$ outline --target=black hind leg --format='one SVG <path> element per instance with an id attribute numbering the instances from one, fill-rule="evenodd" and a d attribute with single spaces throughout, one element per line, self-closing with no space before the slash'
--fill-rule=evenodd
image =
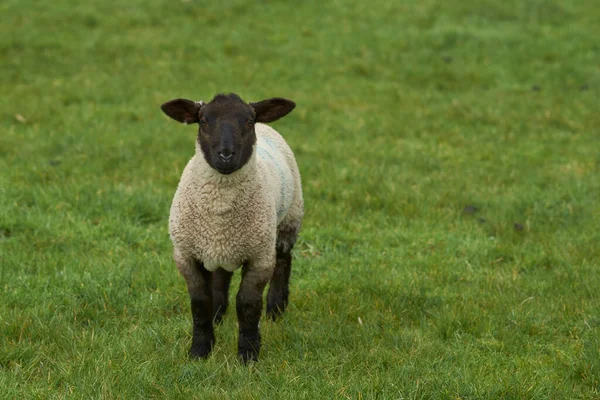
<path id="1" fill-rule="evenodd" d="M 291 249 L 286 249 L 286 251 L 281 251 L 278 248 L 276 258 L 276 266 L 272 277 L 270 281 L 269 289 L 267 297 L 267 316 L 273 320 L 275 320 L 284 313 L 285 310 L 288 303 L 289 291 L 289 282 L 291 271 L 291 266 L 292 258 L 290 253 Z"/>
<path id="2" fill-rule="evenodd" d="M 212 273 L 212 292 L 213 306 L 212 310 L 213 320 L 216 325 L 221 323 L 229 303 L 228 296 L 232 273 L 220 268 Z"/>

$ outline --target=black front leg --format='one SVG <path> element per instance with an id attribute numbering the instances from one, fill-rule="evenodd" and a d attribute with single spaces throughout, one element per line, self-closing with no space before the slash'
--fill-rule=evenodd
<path id="1" fill-rule="evenodd" d="M 208 270 L 206 270 L 203 264 L 192 260 L 192 261 L 177 264 L 186 281 L 191 302 L 191 308 L 193 324 L 193 334 L 192 345 L 190 349 L 190 357 L 195 358 L 206 358 L 210 353 L 214 345 L 215 340 L 212 319 L 212 309 L 211 274 Z"/>
<path id="2" fill-rule="evenodd" d="M 238 351 L 238 355 L 241 361 L 245 364 L 250 361 L 257 361 L 261 345 L 261 340 L 258 326 L 261 314 L 263 302 L 262 298 L 263 292 L 272 270 L 268 265 L 259 265 L 255 263 L 248 263 L 244 265 L 242 273 L 242 280 L 239 291 L 236 298 L 236 308 L 239 326 Z"/>

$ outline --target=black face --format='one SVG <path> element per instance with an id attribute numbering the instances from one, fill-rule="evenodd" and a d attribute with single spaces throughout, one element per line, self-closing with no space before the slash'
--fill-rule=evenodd
<path id="1" fill-rule="evenodd" d="M 223 174 L 230 174 L 243 167 L 251 157 L 256 138 L 254 127 L 256 114 L 253 108 L 234 95 L 218 95 L 211 102 L 201 107 L 198 115 L 199 121 L 198 142 L 205 159 L 212 168 Z"/>
<path id="2" fill-rule="evenodd" d="M 286 115 L 294 109 L 295 103 L 289 100 L 281 98 L 273 98 L 254 103 L 245 103 L 234 93 L 228 95 L 220 94 L 214 97 L 212 101 L 206 104 L 185 99 L 177 99 L 164 103 L 160 108 L 170 117 L 180 122 L 189 123 L 199 123 L 199 128 L 197 140 L 205 159 L 210 166 L 221 174 L 230 174 L 242 168 L 251 157 L 256 139 L 256 135 L 254 127 L 256 122 L 272 122 Z"/>

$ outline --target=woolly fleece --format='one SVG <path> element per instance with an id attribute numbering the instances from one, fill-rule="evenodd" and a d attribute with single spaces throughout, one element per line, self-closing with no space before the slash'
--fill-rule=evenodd
<path id="1" fill-rule="evenodd" d="M 169 233 L 174 246 L 174 258 L 180 268 L 186 265 L 193 259 L 202 262 L 207 270 L 214 271 L 219 267 L 232 272 L 249 260 L 257 268 L 274 270 L 276 246 L 286 252 L 293 246 L 300 228 L 303 211 L 303 202 L 300 175 L 293 153 L 281 135 L 269 126 L 257 122 L 255 129 L 257 139 L 251 158 L 243 167 L 229 175 L 222 175 L 208 165 L 197 143 L 196 152 L 185 168 L 172 203 L 169 221 Z"/>

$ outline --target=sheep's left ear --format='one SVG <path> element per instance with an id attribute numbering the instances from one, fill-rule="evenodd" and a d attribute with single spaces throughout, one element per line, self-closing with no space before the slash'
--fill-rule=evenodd
<path id="1" fill-rule="evenodd" d="M 296 104 L 290 100 L 282 98 L 270 98 L 259 102 L 249 103 L 254 109 L 256 113 L 256 122 L 271 122 L 279 119 L 291 112 L 295 108 Z"/>
<path id="2" fill-rule="evenodd" d="M 201 101 L 197 102 L 191 100 L 178 98 L 164 103 L 160 106 L 163 112 L 174 120 L 187 124 L 200 122 L 198 114 L 201 108 L 205 103 Z"/>

